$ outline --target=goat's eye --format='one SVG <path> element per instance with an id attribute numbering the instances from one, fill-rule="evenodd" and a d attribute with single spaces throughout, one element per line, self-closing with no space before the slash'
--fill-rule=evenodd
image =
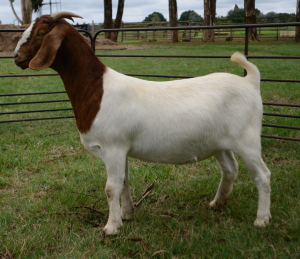
<path id="1" fill-rule="evenodd" d="M 42 37 L 46 34 L 40 33 L 35 37 L 40 38 L 44 38 Z"/>

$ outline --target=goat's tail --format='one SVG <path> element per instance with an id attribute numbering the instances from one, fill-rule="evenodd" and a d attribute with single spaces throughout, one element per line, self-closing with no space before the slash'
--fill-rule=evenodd
<path id="1" fill-rule="evenodd" d="M 231 61 L 238 64 L 239 65 L 245 69 L 246 69 L 247 73 L 246 79 L 255 85 L 258 90 L 260 89 L 260 73 L 258 69 L 255 65 L 248 61 L 244 55 L 239 52 L 235 52 L 231 57 Z"/>

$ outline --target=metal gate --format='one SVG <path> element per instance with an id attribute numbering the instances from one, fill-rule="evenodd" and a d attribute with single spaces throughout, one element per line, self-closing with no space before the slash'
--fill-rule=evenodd
<path id="1" fill-rule="evenodd" d="M 91 43 L 91 47 L 95 53 L 95 44 L 97 36 L 101 33 L 117 31 L 146 31 L 189 30 L 218 29 L 233 28 L 231 29 L 240 28 L 245 28 L 245 41 L 244 54 L 249 59 L 300 59 L 300 56 L 255 56 L 249 55 L 249 47 L 248 32 L 250 28 L 294 26 L 300 26 L 300 23 L 292 23 L 257 24 L 255 24 L 212 26 L 197 26 L 153 28 L 115 29 L 105 29 L 97 31 L 93 37 L 88 31 L 82 30 L 77 30 L 80 32 L 84 32 L 90 39 Z M 221 55 L 96 55 L 99 57 L 124 57 L 171 58 L 230 58 L 230 56 Z M 45 109 L 9 112 L 0 112 L 0 115 L 34 113 L 66 111 L 72 110 L 72 108 L 62 108 L 60 109 Z M 67 116 L 46 117 L 10 120 L 0 120 L 0 123 L 6 123 L 28 121 L 72 118 L 75 116 L 69 115 Z M 1 107 L 9 105 L 42 104 L 40 103 L 69 102 L 68 98 L 59 100 L 36 101 L 24 102 L 12 102 L 0 103 Z M 17 93 L 0 94 L 0 97 L 19 96 L 38 95 L 61 94 L 65 93 L 65 91 L 54 91 L 52 92 Z M 154 77 L 175 78 L 191 78 L 190 76 L 141 74 L 136 73 L 132 74 L 125 74 L 131 76 Z M 6 75 L 0 75 L 0 78 L 17 77 L 58 76 L 55 72 L 51 74 L 28 74 Z M 265 102 L 262 105 L 300 108 L 300 104 L 275 103 Z M 299 131 L 300 127 L 283 125 L 269 124 L 263 124 L 264 127 L 273 127 Z M 295 80 L 289 79 L 280 79 L 262 78 L 261 81 L 278 82 L 300 83 L 299 79 Z M 276 113 L 264 113 L 264 116 L 276 116 L 288 118 L 300 119 L 299 115 L 284 114 Z M 296 141 L 300 141 L 300 138 L 293 138 L 277 136 L 263 135 L 261 137 Z M 25 29 L 0 29 L 0 32 L 23 32 Z M 12 56 L 0 56 L 1 59 L 7 58 L 12 59 Z"/>

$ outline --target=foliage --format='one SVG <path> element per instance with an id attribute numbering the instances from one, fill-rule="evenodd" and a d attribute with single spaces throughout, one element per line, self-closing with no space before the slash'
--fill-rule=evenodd
<path id="1" fill-rule="evenodd" d="M 202 16 L 197 13 L 193 10 L 188 10 L 190 11 L 186 11 L 181 14 L 179 21 L 203 21 L 203 20 Z"/>
<path id="2" fill-rule="evenodd" d="M 143 22 L 154 22 L 167 21 L 163 15 L 164 14 L 162 14 L 158 12 L 153 12 L 153 13 L 148 15 L 144 20 Z"/>
<path id="3" fill-rule="evenodd" d="M 239 8 L 236 4 L 233 10 L 228 11 L 227 16 L 228 19 L 240 19 L 233 22 L 240 23 L 244 23 L 244 16 L 245 16 L 244 12 L 244 8 Z M 261 11 L 257 8 L 255 9 L 256 17 L 259 17 L 263 15 Z"/>
<path id="4" fill-rule="evenodd" d="M 36 13 L 38 10 L 42 5 L 43 0 L 30 0 L 32 1 L 33 9 Z"/>
<path id="5" fill-rule="evenodd" d="M 234 8 L 235 9 L 228 11 L 227 16 L 228 19 L 239 19 L 241 20 L 237 20 L 234 22 L 240 23 L 244 23 L 244 8 L 239 8 L 236 4 Z"/>
<path id="6" fill-rule="evenodd" d="M 31 0 L 32 2 L 33 9 L 36 13 L 38 10 L 42 5 L 43 0 Z M 13 3 L 15 0 L 9 0 Z"/>
<path id="7" fill-rule="evenodd" d="M 269 12 L 266 14 L 262 16 L 267 19 L 263 20 L 268 23 L 281 22 L 291 22 L 295 21 L 295 13 L 278 13 L 271 11 L 273 12 Z"/>

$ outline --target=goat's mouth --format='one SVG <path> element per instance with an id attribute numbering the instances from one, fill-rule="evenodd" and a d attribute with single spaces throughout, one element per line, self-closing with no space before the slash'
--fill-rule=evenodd
<path id="1" fill-rule="evenodd" d="M 18 58 L 14 59 L 15 64 L 20 67 L 20 68 L 24 70 L 24 69 L 28 68 L 28 62 L 29 58 L 28 57 L 24 59 L 20 61 L 19 62 Z"/>

